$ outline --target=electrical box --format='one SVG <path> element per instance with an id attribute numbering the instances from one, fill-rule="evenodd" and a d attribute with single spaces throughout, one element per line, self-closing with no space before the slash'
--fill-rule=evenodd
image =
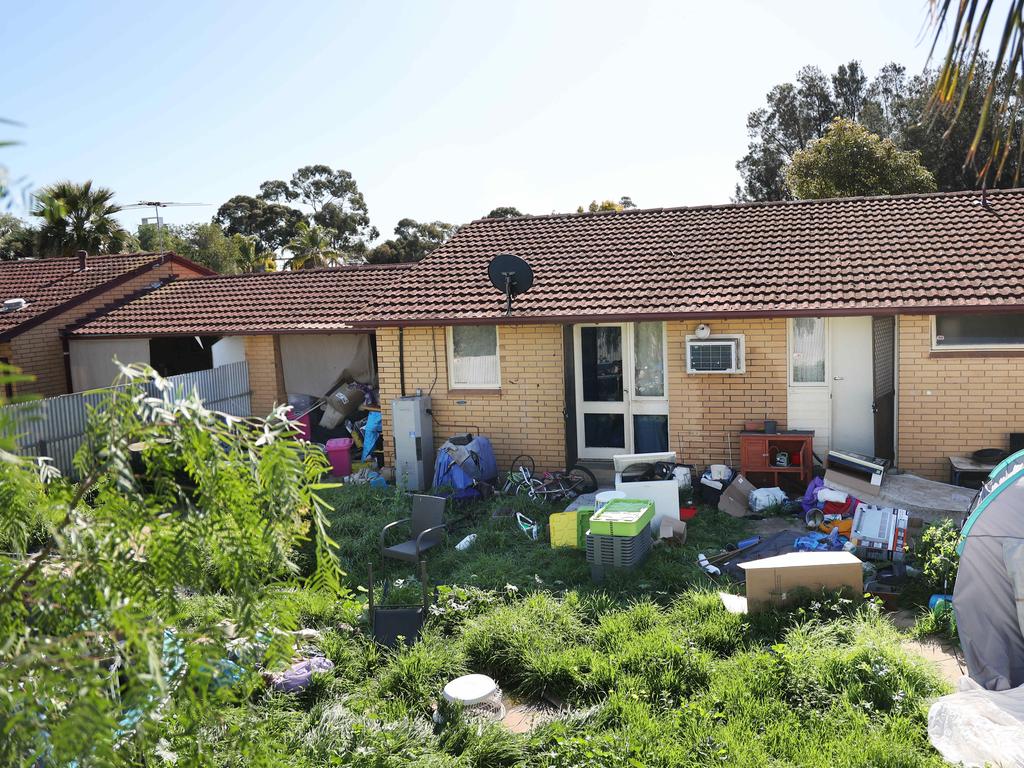
<path id="1" fill-rule="evenodd" d="M 392 400 L 393 428 L 395 448 L 395 478 L 398 485 L 412 491 L 420 491 L 428 489 L 432 483 L 434 459 L 431 408 L 431 398 L 427 396 L 411 396 Z"/>

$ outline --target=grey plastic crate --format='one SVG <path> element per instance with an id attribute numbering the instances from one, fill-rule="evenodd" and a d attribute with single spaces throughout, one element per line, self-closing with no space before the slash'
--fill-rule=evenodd
<path id="1" fill-rule="evenodd" d="M 649 530 L 646 528 L 636 535 L 628 537 L 612 535 L 587 533 L 586 538 L 586 559 L 593 566 L 623 568 L 631 569 L 642 563 L 652 548 L 652 539 Z"/>

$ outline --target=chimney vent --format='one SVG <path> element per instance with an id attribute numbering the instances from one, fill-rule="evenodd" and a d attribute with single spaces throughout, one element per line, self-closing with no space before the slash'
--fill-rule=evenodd
<path id="1" fill-rule="evenodd" d="M 76 254 L 78 261 L 78 267 L 80 271 L 86 270 L 87 266 L 87 251 L 83 250 L 78 250 Z"/>

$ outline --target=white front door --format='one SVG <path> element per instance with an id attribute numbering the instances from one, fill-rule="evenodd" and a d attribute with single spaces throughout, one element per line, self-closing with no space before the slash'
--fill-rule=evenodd
<path id="1" fill-rule="evenodd" d="M 847 450 L 872 456 L 875 451 L 874 441 L 872 323 L 871 317 L 842 317 L 829 319 L 829 327 L 832 419 L 831 434 L 831 447 L 836 450 Z"/>
<path id="2" fill-rule="evenodd" d="M 574 326 L 577 451 L 580 458 L 606 458 L 623 453 L 668 451 L 668 396 L 665 340 L 663 324 L 659 322 L 643 323 L 586 324 Z"/>

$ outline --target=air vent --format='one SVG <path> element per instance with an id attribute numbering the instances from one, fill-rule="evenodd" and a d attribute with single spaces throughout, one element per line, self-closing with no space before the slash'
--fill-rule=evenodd
<path id="1" fill-rule="evenodd" d="M 743 356 L 744 346 L 742 336 L 718 337 L 709 337 L 704 340 L 690 335 L 686 341 L 687 372 L 693 374 L 736 374 L 745 372 Z"/>
<path id="2" fill-rule="evenodd" d="M 13 312 L 21 309 L 27 306 L 27 301 L 22 298 L 11 298 L 13 299 L 8 299 L 3 302 L 3 312 Z"/>

